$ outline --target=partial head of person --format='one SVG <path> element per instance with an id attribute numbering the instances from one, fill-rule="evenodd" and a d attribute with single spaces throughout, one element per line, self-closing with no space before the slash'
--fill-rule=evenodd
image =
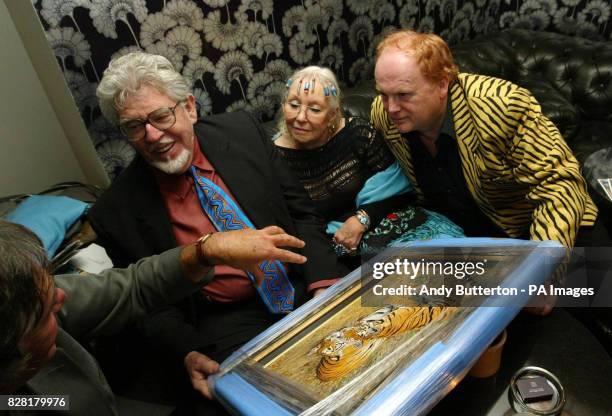
<path id="1" fill-rule="evenodd" d="M 192 161 L 195 136 L 193 126 L 197 120 L 197 112 L 195 102 L 189 84 L 165 57 L 141 52 L 134 52 L 112 60 L 105 72 L 97 90 L 101 111 L 108 120 L 117 125 L 123 134 L 141 156 L 153 167 L 167 174 L 182 174 L 188 169 Z"/>
<path id="2" fill-rule="evenodd" d="M 49 272 L 49 262 L 45 251 L 38 237 L 25 227 L 6 221 L 0 220 L 0 303 L 0 369 L 0 393 L 13 392 L 28 381 L 56 352 L 56 339 L 58 328 L 56 317 L 67 295 L 60 289 L 55 287 L 53 278 Z"/>
<path id="3" fill-rule="evenodd" d="M 340 89 L 336 78 L 332 71 L 327 68 L 316 66 L 309 66 L 295 72 L 287 82 L 287 90 L 282 104 L 283 116 L 279 124 L 279 130 L 283 138 L 290 142 L 291 147 L 308 149 L 318 147 L 325 144 L 340 129 L 343 117 L 341 107 Z"/>
<path id="4" fill-rule="evenodd" d="M 435 34 L 414 32 L 410 30 L 400 30 L 389 35 L 381 41 L 376 50 L 375 80 L 377 89 L 382 99 L 383 105 L 391 120 L 401 133 L 416 131 L 426 134 L 439 130 L 445 114 L 449 87 L 457 80 L 458 70 L 448 46 L 444 40 Z"/>

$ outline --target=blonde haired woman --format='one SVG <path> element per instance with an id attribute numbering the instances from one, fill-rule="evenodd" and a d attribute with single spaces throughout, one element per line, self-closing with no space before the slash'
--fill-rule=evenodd
<path id="1" fill-rule="evenodd" d="M 463 237 L 462 230 L 445 217 L 410 205 L 413 198 L 411 186 L 377 131 L 367 121 L 357 117 L 345 117 L 342 113 L 340 88 L 335 76 L 329 69 L 316 66 L 312 66 L 296 71 L 287 82 L 287 92 L 282 108 L 283 116 L 279 123 L 279 131 L 275 138 L 276 150 L 286 160 L 315 203 L 320 213 L 329 221 L 327 230 L 331 237 L 337 253 L 343 259 L 351 255 L 375 250 L 413 240 L 444 237 Z M 346 262 L 350 269 L 358 265 L 358 259 Z"/>

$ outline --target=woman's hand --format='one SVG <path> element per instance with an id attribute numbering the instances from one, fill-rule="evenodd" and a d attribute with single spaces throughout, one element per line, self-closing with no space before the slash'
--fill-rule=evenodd
<path id="1" fill-rule="evenodd" d="M 333 241 L 336 243 L 341 245 L 352 251 L 357 249 L 359 243 L 365 230 L 365 226 L 361 224 L 355 215 L 347 219 L 337 232 L 334 235 Z"/>

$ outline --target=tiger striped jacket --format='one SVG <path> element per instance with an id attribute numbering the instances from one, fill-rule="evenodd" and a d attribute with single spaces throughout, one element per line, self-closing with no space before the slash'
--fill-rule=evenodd
<path id="1" fill-rule="evenodd" d="M 464 176 L 471 194 L 484 213 L 511 237 L 518 238 L 528 231 L 532 240 L 556 240 L 568 247 L 573 246 L 579 227 L 593 225 L 597 215 L 597 209 L 589 195 L 577 161 L 555 125 L 541 113 L 540 105 L 529 91 L 505 80 L 479 75 L 461 73 L 450 90 L 452 114 Z M 408 177 L 413 182 L 419 199 L 423 202 L 424 196 L 415 177 L 408 141 L 397 130 L 384 109 L 380 95 L 372 102 L 371 119 L 375 127 L 383 133 L 387 143 Z"/>

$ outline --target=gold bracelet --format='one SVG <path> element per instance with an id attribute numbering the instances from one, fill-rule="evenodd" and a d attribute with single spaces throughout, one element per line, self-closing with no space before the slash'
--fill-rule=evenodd
<path id="1" fill-rule="evenodd" d="M 213 234 L 214 233 L 209 233 L 201 237 L 195 242 L 196 252 L 196 256 L 199 263 L 204 266 L 209 266 L 209 267 L 213 266 L 209 261 L 204 254 L 203 249 L 203 247 L 206 242 Z"/>

